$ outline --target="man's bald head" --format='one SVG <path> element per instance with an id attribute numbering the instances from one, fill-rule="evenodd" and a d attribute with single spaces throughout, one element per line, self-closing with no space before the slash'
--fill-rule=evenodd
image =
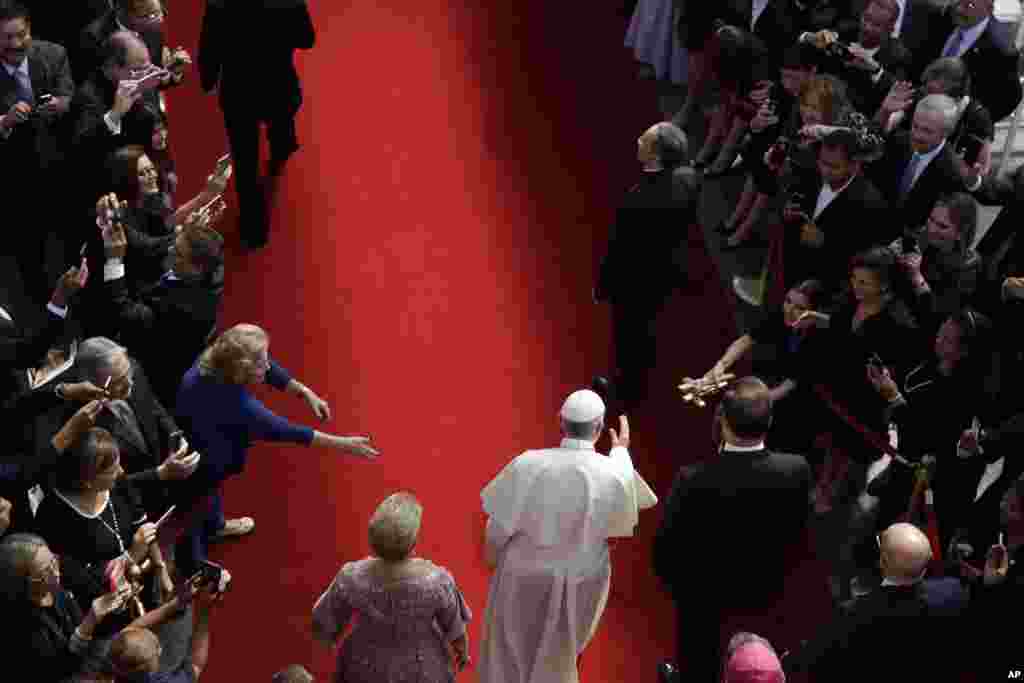
<path id="1" fill-rule="evenodd" d="M 159 670 L 159 662 L 161 654 L 161 646 L 158 638 L 146 628 L 127 627 L 116 636 L 111 645 L 110 656 L 111 662 L 115 670 L 121 675 L 128 675 L 140 673 L 154 673 Z"/>
<path id="2" fill-rule="evenodd" d="M 879 540 L 881 548 L 882 570 L 886 578 L 903 581 L 915 581 L 921 579 L 932 557 L 932 551 L 930 542 L 926 535 L 914 525 L 906 523 L 897 523 L 887 528 L 880 536 Z"/>
<path id="3" fill-rule="evenodd" d="M 135 73 L 141 73 L 152 66 L 149 50 L 139 37 L 129 31 L 116 31 L 105 42 L 103 48 L 103 69 L 114 82 L 130 78 Z"/>

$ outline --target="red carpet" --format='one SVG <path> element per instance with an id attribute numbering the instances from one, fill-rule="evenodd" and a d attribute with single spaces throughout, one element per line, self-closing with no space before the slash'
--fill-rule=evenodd
<path id="1" fill-rule="evenodd" d="M 479 490 L 507 461 L 526 448 L 557 444 L 556 412 L 562 398 L 609 364 L 608 310 L 590 303 L 590 287 L 615 203 L 635 176 L 635 137 L 657 117 L 652 87 L 633 81 L 631 63 L 620 46 L 625 26 L 610 6 L 590 11 L 552 3 L 468 9 L 461 3 L 315 3 L 318 47 L 300 58 L 307 98 L 298 123 L 303 148 L 292 160 L 277 192 L 271 247 L 254 256 L 232 250 L 223 323 L 256 322 L 270 330 L 272 355 L 330 401 L 335 416 L 324 429 L 344 433 L 371 433 L 384 455 L 378 464 L 361 464 L 329 452 L 286 447 L 256 447 L 245 475 L 226 488 L 227 513 L 257 518 L 254 536 L 214 551 L 236 578 L 233 591 L 215 616 L 211 660 L 205 681 L 260 681 L 290 662 L 304 663 L 322 681 L 333 671 L 333 655 L 310 639 L 310 607 L 342 563 L 367 555 L 366 523 L 377 502 L 398 489 L 412 489 L 426 506 L 418 553 L 452 569 L 475 613 L 470 642 L 475 660 L 488 578 L 483 559 Z M 678 465 L 707 454 L 708 415 L 683 409 L 672 392 L 678 377 L 707 368 L 734 333 L 727 305 L 695 231 L 691 252 L 697 285 L 676 301 L 666 317 L 663 378 L 649 410 L 634 416 L 634 460 L 662 497 Z M 652 681 L 656 662 L 673 652 L 672 604 L 658 589 L 649 567 L 650 538 L 662 513 L 644 512 L 638 538 L 617 545 L 611 598 L 599 634 L 584 658 L 584 681 Z M 201 96 L 195 76 L 170 97 L 172 144 L 178 158 L 184 196 L 197 189 L 226 145 L 215 99 Z M 201 11 L 185 5 L 171 17 L 168 42 L 195 48 Z M 312 421 L 303 403 L 268 392 L 268 404 L 296 420 Z M 235 231 L 229 214 L 223 230 Z"/>

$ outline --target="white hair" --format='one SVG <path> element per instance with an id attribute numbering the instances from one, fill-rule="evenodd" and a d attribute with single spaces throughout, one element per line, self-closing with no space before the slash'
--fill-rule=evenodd
<path id="1" fill-rule="evenodd" d="M 121 353 L 126 353 L 126 349 L 109 338 L 103 337 L 94 337 L 84 341 L 79 345 L 75 363 L 78 368 L 83 380 L 88 381 L 100 387 L 110 375 L 114 358 Z"/>
<path id="2" fill-rule="evenodd" d="M 944 126 L 944 130 L 946 135 L 950 134 L 956 126 L 959 115 L 959 111 L 955 100 L 949 96 L 944 94 L 931 94 L 921 99 L 916 108 L 915 113 L 922 112 L 935 113 L 942 117 Z"/>

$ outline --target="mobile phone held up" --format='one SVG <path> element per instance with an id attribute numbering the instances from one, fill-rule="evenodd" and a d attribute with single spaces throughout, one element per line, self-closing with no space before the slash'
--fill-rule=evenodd
<path id="1" fill-rule="evenodd" d="M 203 560 L 199 564 L 199 570 L 192 578 L 193 585 L 197 588 L 207 588 L 216 593 L 226 592 L 228 586 L 223 584 L 224 572 L 223 567 L 211 562 Z"/>

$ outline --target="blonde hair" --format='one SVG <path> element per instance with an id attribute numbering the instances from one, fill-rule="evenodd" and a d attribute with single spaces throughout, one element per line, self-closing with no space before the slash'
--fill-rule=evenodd
<path id="1" fill-rule="evenodd" d="M 252 357 L 261 348 L 269 344 L 269 335 L 260 327 L 250 324 L 238 324 L 222 333 L 200 356 L 199 365 L 203 374 L 213 376 L 224 382 L 236 384 L 244 384 L 249 376 L 249 367 L 255 363 Z"/>
<path id="2" fill-rule="evenodd" d="M 816 108 L 820 111 L 826 124 L 835 124 L 847 103 L 847 95 L 846 88 L 842 81 L 830 75 L 816 75 L 805 81 L 801 87 L 799 95 L 799 105 Z"/>
<path id="3" fill-rule="evenodd" d="M 368 527 L 369 542 L 374 554 L 383 560 L 390 562 L 402 561 L 408 557 L 417 540 L 422 518 L 422 506 L 413 494 L 406 492 L 398 492 L 390 496 L 380 503 L 371 517 Z"/>

